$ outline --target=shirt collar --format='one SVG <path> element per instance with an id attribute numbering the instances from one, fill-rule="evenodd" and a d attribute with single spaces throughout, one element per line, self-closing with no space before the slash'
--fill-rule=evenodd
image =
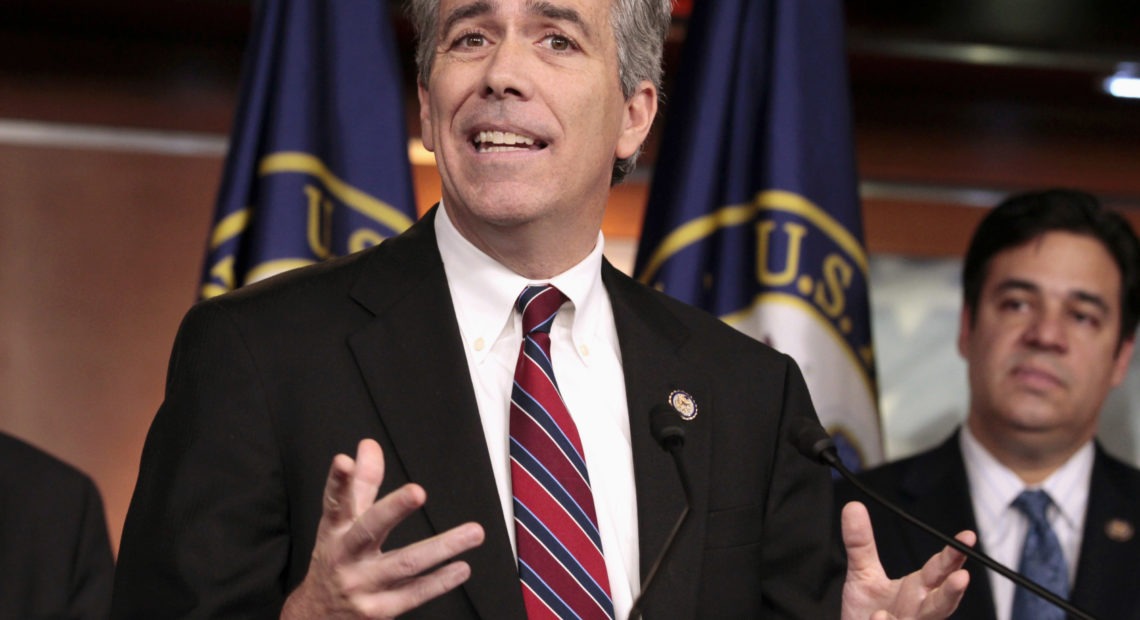
<path id="1" fill-rule="evenodd" d="M 1082 531 L 1086 509 L 1095 452 L 1093 442 L 1089 441 L 1081 448 L 1061 467 L 1042 483 L 1041 487 L 1049 494 L 1064 519 L 1077 531 Z"/>
<path id="2" fill-rule="evenodd" d="M 1033 488 L 1046 490 L 1063 519 L 1077 531 L 1082 530 L 1094 457 L 1094 447 L 1091 441 L 1078 450 L 1073 456 L 1039 485 L 1029 487 L 1011 470 L 998 461 L 971 433 L 968 425 L 962 425 L 960 443 L 971 488 L 978 490 L 983 483 L 991 495 L 994 506 L 1013 510 L 1012 503 L 1022 491 Z"/>
<path id="3" fill-rule="evenodd" d="M 597 329 L 608 303 L 601 277 L 604 243 L 604 237 L 600 231 L 594 248 L 584 259 L 564 272 L 546 280 L 530 280 L 512 271 L 483 252 L 462 236 L 451 221 L 441 200 L 435 219 L 435 230 L 464 345 L 473 348 L 476 361 L 481 361 L 488 355 L 494 342 L 505 336 L 516 338 L 521 329 L 514 310 L 514 303 L 525 286 L 549 282 L 561 290 L 571 303 L 559 313 L 555 325 L 569 325 L 574 348 L 585 363 L 584 347 Z"/>

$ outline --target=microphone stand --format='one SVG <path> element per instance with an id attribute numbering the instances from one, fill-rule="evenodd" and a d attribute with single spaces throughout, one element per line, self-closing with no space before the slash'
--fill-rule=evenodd
<path id="1" fill-rule="evenodd" d="M 652 430 L 655 440 L 671 455 L 682 486 L 685 502 L 685 506 L 667 537 L 659 554 L 642 582 L 641 591 L 635 600 L 628 615 L 628 620 L 634 620 L 642 616 L 641 605 L 654 582 L 656 575 L 673 548 L 673 542 L 687 519 L 691 503 L 691 490 L 689 477 L 683 459 L 684 429 L 674 420 L 676 413 L 669 407 L 659 404 L 651 412 Z"/>

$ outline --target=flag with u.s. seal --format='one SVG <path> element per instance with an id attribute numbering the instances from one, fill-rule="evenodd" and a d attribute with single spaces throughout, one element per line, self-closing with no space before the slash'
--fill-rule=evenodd
<path id="1" fill-rule="evenodd" d="M 844 24 L 840 0 L 724 0 L 697 4 L 689 24 L 675 89 L 669 93 L 664 135 L 655 169 L 635 270 L 637 278 L 683 301 L 706 309 L 746 333 L 792 356 L 801 365 L 820 419 L 836 439 L 845 462 L 857 469 L 883 460 L 869 311 L 867 255 L 863 246 L 843 41 Z"/>
<path id="2" fill-rule="evenodd" d="M 209 240 L 200 296 L 205 299 L 300 266 L 361 250 L 400 233 L 412 224 L 416 214 L 408 153 L 402 77 L 387 3 L 374 0 L 267 0 L 258 3 L 243 68 L 243 84 Z"/>

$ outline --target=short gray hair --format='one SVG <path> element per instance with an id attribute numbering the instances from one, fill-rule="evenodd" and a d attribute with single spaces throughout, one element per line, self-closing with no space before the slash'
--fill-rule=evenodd
<path id="1" fill-rule="evenodd" d="M 673 0 L 612 0 L 611 26 L 615 35 L 618 59 L 620 87 L 626 100 L 633 95 L 641 81 L 650 81 L 656 88 L 658 93 L 662 92 L 662 64 L 664 41 L 670 25 Z M 416 61 L 419 83 L 426 87 L 430 78 L 438 34 L 439 0 L 406 0 L 406 12 L 417 33 Z M 638 149 L 631 157 L 615 160 L 611 183 L 616 185 L 632 171 L 641 149 L 640 145 Z"/>

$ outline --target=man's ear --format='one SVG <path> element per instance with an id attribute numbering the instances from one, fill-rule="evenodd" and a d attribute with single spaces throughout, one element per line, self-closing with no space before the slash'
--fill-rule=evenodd
<path id="1" fill-rule="evenodd" d="M 625 159 L 635 154 L 646 138 L 652 126 L 658 108 L 658 93 L 656 87 L 650 82 L 646 80 L 641 82 L 635 91 L 625 103 L 623 129 L 619 138 L 615 154 L 618 159 Z"/>
<path id="2" fill-rule="evenodd" d="M 419 104 L 420 108 L 419 115 L 421 123 L 421 139 L 426 150 L 430 152 L 434 152 L 434 134 L 432 129 L 430 107 L 430 96 L 426 88 L 422 82 L 417 81 L 417 88 Z"/>
<path id="3" fill-rule="evenodd" d="M 1127 375 L 1133 355 L 1135 342 L 1135 336 L 1132 336 L 1122 341 L 1118 350 L 1116 356 L 1111 377 L 1111 386 L 1115 387 L 1121 383 Z"/>

